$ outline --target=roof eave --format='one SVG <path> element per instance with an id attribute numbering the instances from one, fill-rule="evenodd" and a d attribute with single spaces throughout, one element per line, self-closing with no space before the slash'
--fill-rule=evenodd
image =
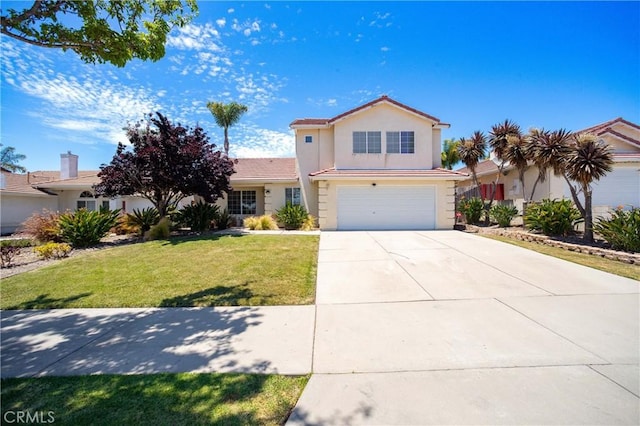
<path id="1" fill-rule="evenodd" d="M 333 180 L 331 181 L 342 181 L 346 180 L 351 181 L 369 181 L 373 180 L 380 181 L 395 181 L 399 180 L 410 181 L 460 181 L 465 180 L 469 177 L 462 175 L 458 176 L 454 175 L 438 176 L 393 175 L 389 176 L 381 175 L 351 176 L 318 174 L 320 175 L 310 175 L 309 178 L 310 182 Z"/>

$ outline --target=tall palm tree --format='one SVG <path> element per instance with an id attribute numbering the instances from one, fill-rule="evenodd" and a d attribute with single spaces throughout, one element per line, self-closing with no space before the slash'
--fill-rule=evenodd
<path id="1" fill-rule="evenodd" d="M 441 157 L 442 167 L 452 170 L 453 166 L 460 161 L 458 153 L 458 147 L 459 141 L 455 141 L 455 139 L 446 139 L 443 143 L 443 149 L 442 147 Z"/>
<path id="2" fill-rule="evenodd" d="M 473 181 L 476 187 L 479 188 L 479 185 L 476 172 L 476 168 L 479 163 L 485 156 L 485 152 L 487 147 L 486 136 L 480 131 L 475 131 L 470 139 L 461 138 L 458 142 L 457 150 L 460 159 L 471 172 Z"/>
<path id="3" fill-rule="evenodd" d="M 17 154 L 15 151 L 15 147 L 8 146 L 0 149 L 0 161 L 2 169 L 10 171 L 13 173 L 17 172 L 24 173 L 26 172 L 26 168 L 18 164 L 18 162 L 25 160 L 26 156 L 22 154 Z"/>
<path id="4" fill-rule="evenodd" d="M 591 134 L 578 134 L 573 137 L 571 151 L 567 157 L 565 167 L 565 173 L 568 178 L 576 182 L 580 187 L 581 191 L 584 195 L 584 205 L 580 205 L 579 201 L 575 195 L 576 191 L 572 189 L 572 193 L 575 202 L 583 216 L 585 229 L 584 238 L 587 242 L 593 242 L 592 213 L 592 192 L 591 183 L 598 180 L 612 170 L 613 156 L 611 148 L 603 140 L 598 140 L 596 136 Z"/>
<path id="5" fill-rule="evenodd" d="M 248 107 L 242 104 L 235 102 L 233 102 L 226 104 L 219 102 L 208 102 L 207 107 L 213 115 L 217 125 L 224 129 L 224 151 L 227 156 L 229 152 L 228 129 L 239 121 L 242 115 L 248 111 Z"/>

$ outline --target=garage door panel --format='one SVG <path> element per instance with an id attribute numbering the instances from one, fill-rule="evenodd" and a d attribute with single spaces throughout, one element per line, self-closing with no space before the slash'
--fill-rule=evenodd
<path id="1" fill-rule="evenodd" d="M 338 202 L 338 229 L 346 230 L 403 229 L 435 229 L 435 187 L 431 186 L 377 186 L 341 186 L 337 188 Z"/>

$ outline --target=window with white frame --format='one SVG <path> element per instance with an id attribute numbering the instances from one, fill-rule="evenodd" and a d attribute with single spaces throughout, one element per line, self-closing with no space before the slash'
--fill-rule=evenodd
<path id="1" fill-rule="evenodd" d="M 412 154 L 415 153 L 415 136 L 413 131 L 394 131 L 390 132 L 386 132 L 386 152 L 389 153 Z"/>
<path id="2" fill-rule="evenodd" d="M 362 153 L 381 153 L 381 131 L 353 131 L 353 154 Z"/>
<path id="3" fill-rule="evenodd" d="M 255 190 L 248 191 L 231 191 L 228 195 L 228 210 L 230 214 L 245 215 L 251 215 L 256 214 L 257 199 Z"/>
<path id="4" fill-rule="evenodd" d="M 94 196 L 91 192 L 87 191 L 83 191 L 80 195 L 76 205 L 76 209 L 85 209 L 89 211 L 93 211 L 96 210 L 96 200 Z"/>
<path id="5" fill-rule="evenodd" d="M 300 188 L 285 188 L 285 204 L 300 205 L 301 203 L 301 197 Z"/>

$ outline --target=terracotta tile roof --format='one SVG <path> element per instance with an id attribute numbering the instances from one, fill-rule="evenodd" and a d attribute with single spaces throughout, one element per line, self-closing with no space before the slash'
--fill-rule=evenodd
<path id="1" fill-rule="evenodd" d="M 492 160 L 488 159 L 486 160 L 480 161 L 476 167 L 476 175 L 480 176 L 491 173 L 498 173 L 498 167 Z M 464 167 L 457 170 L 458 172 L 466 174 L 471 175 L 471 171 L 466 167 Z M 508 166 L 504 170 L 508 170 L 512 167 Z"/>
<path id="2" fill-rule="evenodd" d="M 626 120 L 620 117 L 614 119 L 582 130 L 575 132 L 576 133 L 593 133 L 599 135 L 605 132 L 610 128 L 617 123 L 622 123 L 634 128 L 640 131 L 640 126 L 636 124 Z"/>
<path id="3" fill-rule="evenodd" d="M 53 178 L 47 181 L 40 181 L 32 182 L 37 188 L 49 188 L 53 189 L 62 187 L 62 188 L 66 187 L 91 186 L 100 182 L 100 179 L 97 175 L 100 170 L 88 170 L 84 171 L 80 170 L 77 178 L 64 179 L 60 179 L 60 172 L 45 172 L 50 173 Z M 42 172 L 34 172 L 33 175 L 36 175 Z"/>
<path id="4" fill-rule="evenodd" d="M 16 194 L 38 196 L 49 196 L 52 195 L 34 188 L 32 178 L 33 174 L 21 174 L 6 172 L 1 172 L 4 180 L 4 189 L 0 190 L 1 194 Z"/>
<path id="5" fill-rule="evenodd" d="M 466 174 L 455 171 L 440 168 L 428 169 L 339 169 L 331 168 L 314 172 L 309 174 L 310 177 L 320 177 L 321 179 L 338 178 L 419 178 L 453 179 L 467 178 Z"/>
<path id="6" fill-rule="evenodd" d="M 327 125 L 331 119 L 327 118 L 304 118 L 302 119 L 297 119 L 293 121 L 290 125 L 291 126 L 317 125 Z"/>
<path id="7" fill-rule="evenodd" d="M 239 158 L 234 166 L 236 173 L 231 176 L 231 181 L 248 180 L 297 180 L 297 176 L 295 158 Z"/>
<path id="8" fill-rule="evenodd" d="M 386 102 L 392 104 L 412 113 L 436 122 L 438 124 L 445 126 L 450 126 L 446 123 L 443 123 L 437 118 L 428 114 L 399 102 L 385 95 L 379 97 L 379 98 L 340 114 L 330 119 L 315 119 L 311 118 L 299 119 L 293 121 L 289 126 L 312 125 L 324 125 L 331 124 L 359 111 L 372 107 L 379 103 Z"/>

